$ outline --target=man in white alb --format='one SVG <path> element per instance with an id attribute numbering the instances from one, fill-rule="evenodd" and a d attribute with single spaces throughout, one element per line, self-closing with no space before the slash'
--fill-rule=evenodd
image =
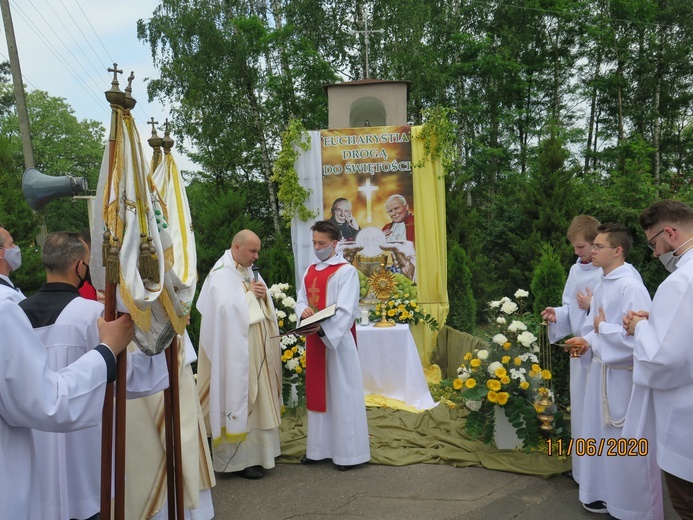
<path id="1" fill-rule="evenodd" d="M 275 467 L 275 458 L 280 455 L 278 428 L 281 421 L 281 355 L 275 311 L 264 282 L 252 265 L 257 261 L 261 245 L 260 238 L 251 230 L 242 230 L 234 236 L 231 247 L 217 262 L 205 280 L 196 306 L 202 315 L 198 369 L 198 390 L 203 411 L 207 419 L 207 429 L 212 437 L 212 457 L 214 470 L 218 472 L 233 472 L 244 478 L 258 479 L 263 477 L 263 470 Z"/>

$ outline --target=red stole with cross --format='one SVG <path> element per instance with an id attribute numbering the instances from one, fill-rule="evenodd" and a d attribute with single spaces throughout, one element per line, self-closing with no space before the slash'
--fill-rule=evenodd
<path id="1" fill-rule="evenodd" d="M 316 334 L 309 334 L 306 339 L 306 409 L 315 412 L 326 412 L 326 347 L 321 338 Z M 346 264 L 329 265 L 325 269 L 318 271 L 313 263 L 309 268 L 305 278 L 305 283 L 309 306 L 316 312 L 325 308 L 327 300 L 327 286 L 330 279 L 339 268 Z"/>

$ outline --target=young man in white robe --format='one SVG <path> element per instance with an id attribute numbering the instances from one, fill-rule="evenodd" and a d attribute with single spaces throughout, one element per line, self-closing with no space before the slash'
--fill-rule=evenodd
<path id="1" fill-rule="evenodd" d="M 233 472 L 244 478 L 258 479 L 263 477 L 263 471 L 275 467 L 275 457 L 280 455 L 278 428 L 281 422 L 281 355 L 275 311 L 264 281 L 252 266 L 257 261 L 261 247 L 260 238 L 251 230 L 243 230 L 234 236 L 231 247 L 217 262 L 205 280 L 196 306 L 202 315 L 198 369 L 198 390 L 203 411 L 208 421 L 207 428 L 212 437 L 212 455 L 214 470 L 218 472 Z"/>
<path id="2" fill-rule="evenodd" d="M 49 368 L 57 371 L 74 363 L 98 343 L 98 320 L 104 313 L 104 304 L 80 297 L 78 290 L 88 276 L 89 249 L 77 233 L 57 232 L 47 236 L 42 251 L 42 260 L 48 278 L 38 292 L 19 303 L 46 349 Z M 100 511 L 100 493 L 102 428 L 98 425 L 70 433 L 34 432 L 34 440 L 37 457 L 44 463 L 40 477 L 44 518 L 64 520 L 94 518 Z M 138 351 L 128 354 L 127 397 L 131 398 L 142 397 L 168 387 L 168 369 L 163 355 L 148 356 Z"/>
<path id="3" fill-rule="evenodd" d="M 583 325 L 588 315 L 592 292 L 602 276 L 602 269 L 592 263 L 592 252 L 591 247 L 597 234 L 597 230 L 600 224 L 595 218 L 587 215 L 578 215 L 572 221 L 567 231 L 567 237 L 578 257 L 576 262 L 571 268 L 564 288 L 561 307 L 548 307 L 542 312 L 542 316 L 548 323 L 548 338 L 552 344 L 570 335 L 580 336 Z M 571 434 L 573 439 L 581 438 L 580 428 L 586 381 L 591 359 L 589 353 L 579 358 L 570 357 L 570 404 Z M 572 454 L 572 477 L 579 484 L 579 457 Z"/>
<path id="4" fill-rule="evenodd" d="M 34 451 L 33 436 L 38 430 L 64 432 L 93 427 L 101 422 L 106 383 L 115 380 L 117 354 L 123 351 L 134 336 L 134 324 L 127 314 L 109 323 L 100 318 L 98 325 L 100 344 L 69 366 L 57 372 L 50 370 L 46 349 L 34 332 L 29 321 L 15 302 L 0 301 L 0 329 L 3 339 L 0 346 L 0 518 L 16 520 L 44 520 L 48 518 L 41 510 L 42 499 L 39 478 L 46 469 L 45 464 Z"/>
<path id="5" fill-rule="evenodd" d="M 369 438 L 361 369 L 356 347 L 354 323 L 357 317 L 360 286 L 356 269 L 335 252 L 339 236 L 339 229 L 329 221 L 319 221 L 312 228 L 314 249 L 318 262 L 310 266 L 306 272 L 297 297 L 296 314 L 303 320 L 329 305 L 336 304 L 336 311 L 333 316 L 315 326 L 308 332 L 306 353 L 307 447 L 306 454 L 300 461 L 304 464 L 310 464 L 323 459 L 330 459 L 341 470 L 346 470 L 370 460 Z"/>
<path id="6" fill-rule="evenodd" d="M 19 287 L 16 287 L 9 277 L 10 272 L 15 271 L 21 267 L 21 250 L 14 242 L 12 237 L 8 231 L 0 224 L 0 301 L 5 300 L 9 300 L 17 303 L 25 298 Z"/>
<path id="7" fill-rule="evenodd" d="M 578 354 L 592 353 L 586 388 L 580 433 L 583 437 L 575 441 L 573 448 L 580 459 L 579 498 L 586 510 L 596 513 L 608 513 L 619 519 L 655 520 L 663 517 L 661 481 L 654 456 L 648 450 L 632 455 L 618 446 L 637 444 L 638 438 L 631 441 L 621 438 L 629 407 L 633 386 L 633 338 L 627 335 L 622 325 L 624 316 L 633 308 L 650 309 L 650 295 L 631 265 L 624 263 L 632 243 L 628 228 L 619 224 L 605 224 L 600 226 L 592 248 L 592 263 L 602 268 L 604 275 L 594 291 L 590 308 L 590 316 L 583 325 L 582 336 L 569 339 L 567 343 L 576 346 Z M 591 442 L 597 453 L 585 452 L 585 445 Z"/>
<path id="8" fill-rule="evenodd" d="M 689 436 L 693 423 L 693 349 L 691 343 L 693 336 L 693 232 L 693 208 L 679 201 L 663 200 L 644 210 L 640 216 L 640 224 L 644 231 L 648 245 L 670 273 L 657 290 L 650 309 L 634 307 L 624 321 L 624 325 L 635 340 L 633 380 L 636 386 L 644 388 L 646 392 L 639 401 L 634 394 L 630 408 L 640 410 L 641 414 L 626 423 L 623 433 L 633 436 L 645 436 L 654 431 L 656 446 L 657 463 L 663 471 L 672 505 L 681 518 L 693 519 L 693 445 Z M 655 447 L 651 442 L 650 451 L 654 451 Z"/>

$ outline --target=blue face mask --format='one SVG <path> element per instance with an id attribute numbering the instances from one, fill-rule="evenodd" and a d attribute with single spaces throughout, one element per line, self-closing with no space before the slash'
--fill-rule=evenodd
<path id="1" fill-rule="evenodd" d="M 317 258 L 322 262 L 326 260 L 332 255 L 334 251 L 334 247 L 332 246 L 328 246 L 328 247 L 321 249 L 314 249 L 314 252 Z"/>
<path id="2" fill-rule="evenodd" d="M 15 246 L 14 248 L 1 248 L 5 251 L 4 258 L 7 262 L 12 270 L 14 271 L 18 270 L 21 266 L 22 261 L 21 256 L 21 251 L 19 246 Z"/>

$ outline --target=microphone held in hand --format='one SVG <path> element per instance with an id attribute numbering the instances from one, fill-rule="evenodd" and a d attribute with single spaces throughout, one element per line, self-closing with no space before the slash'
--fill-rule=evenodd
<path id="1" fill-rule="evenodd" d="M 252 266 L 253 277 L 255 282 L 259 281 L 258 280 L 259 272 L 259 267 L 258 267 L 255 265 Z"/>

